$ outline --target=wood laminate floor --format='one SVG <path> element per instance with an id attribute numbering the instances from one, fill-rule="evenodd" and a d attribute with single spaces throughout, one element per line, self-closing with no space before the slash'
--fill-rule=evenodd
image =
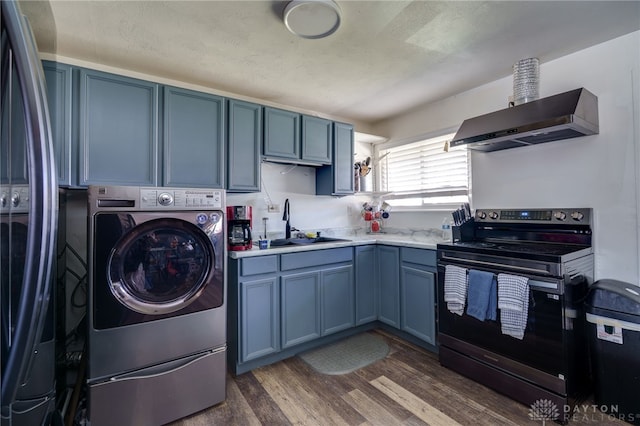
<path id="1" fill-rule="evenodd" d="M 317 373 L 297 356 L 235 377 L 227 376 L 227 401 L 174 423 L 171 426 L 246 425 L 431 425 L 528 425 L 543 424 L 542 420 L 531 420 L 529 408 L 441 366 L 438 361 L 437 355 L 380 330 L 369 331 L 383 336 L 389 344 L 390 352 L 386 358 L 349 374 L 333 376 Z M 626 425 L 621 421 L 612 419 L 596 410 L 586 408 L 574 416 L 570 424 L 585 424 L 600 425 L 607 424 Z"/>

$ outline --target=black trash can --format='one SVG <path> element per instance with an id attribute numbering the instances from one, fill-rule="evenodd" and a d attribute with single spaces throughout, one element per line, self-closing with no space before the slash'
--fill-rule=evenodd
<path id="1" fill-rule="evenodd" d="M 640 286 L 616 280 L 604 279 L 595 282 L 590 288 L 586 302 L 587 335 L 589 342 L 591 365 L 594 382 L 594 400 L 601 411 L 632 424 L 640 426 Z"/>

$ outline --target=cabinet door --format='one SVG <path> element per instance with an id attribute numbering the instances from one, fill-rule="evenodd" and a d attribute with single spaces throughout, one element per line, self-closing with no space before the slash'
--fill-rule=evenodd
<path id="1" fill-rule="evenodd" d="M 323 164 L 330 164 L 332 161 L 332 146 L 333 142 L 332 127 L 332 122 L 325 119 L 302 115 L 302 122 L 301 160 L 316 162 Z"/>
<path id="2" fill-rule="evenodd" d="M 281 276 L 281 286 L 282 332 L 282 349 L 289 347 L 320 337 L 320 300 L 319 295 L 320 275 L 319 271 Z"/>
<path id="3" fill-rule="evenodd" d="M 227 189 L 231 192 L 260 192 L 260 149 L 262 142 L 262 106 L 237 100 L 229 100 L 228 115 L 228 140 Z"/>
<path id="4" fill-rule="evenodd" d="M 101 184 L 158 186 L 158 84 L 96 71 L 83 69 L 80 73 L 80 185 Z"/>
<path id="5" fill-rule="evenodd" d="M 321 167 L 316 170 L 316 195 L 348 195 L 354 193 L 353 160 L 354 162 L 354 135 L 353 126 L 349 124 L 335 122 L 333 125 L 333 160 L 331 165 Z"/>
<path id="6" fill-rule="evenodd" d="M 0 112 L 1 112 L 0 143 L 0 181 L 4 184 L 27 184 L 29 180 L 27 149 L 27 126 L 21 89 L 18 78 L 9 78 L 9 76 L 17 76 L 17 71 L 14 62 L 9 70 L 2 69 L 2 76 L 3 84 L 11 84 L 10 88 L 3 87 Z M 2 202 L 6 202 L 4 193 Z"/>
<path id="7" fill-rule="evenodd" d="M 350 328 L 354 326 L 354 306 L 353 295 L 354 291 L 353 278 L 353 267 L 350 265 L 339 267 L 321 271 L 321 334 L 326 335 Z"/>
<path id="8" fill-rule="evenodd" d="M 334 160 L 333 160 L 335 187 L 335 194 L 354 194 L 354 130 L 352 124 L 338 123 L 334 123 Z"/>
<path id="9" fill-rule="evenodd" d="M 178 88 L 165 86 L 164 93 L 163 186 L 224 188 L 225 148 L 225 98 L 209 94 Z"/>
<path id="10" fill-rule="evenodd" d="M 47 86 L 47 98 L 51 123 L 52 141 L 58 179 L 58 185 L 69 187 L 77 184 L 77 162 L 71 154 L 77 150 L 73 147 L 72 130 L 72 91 L 73 71 L 71 66 L 43 60 L 43 68 Z"/>
<path id="11" fill-rule="evenodd" d="M 402 314 L 401 329 L 435 346 L 435 273 L 421 270 L 402 265 L 401 272 L 401 310 Z"/>
<path id="12" fill-rule="evenodd" d="M 355 248 L 355 320 L 356 326 L 377 320 L 377 290 L 376 279 L 377 275 L 376 266 L 376 246 L 359 246 Z"/>
<path id="13" fill-rule="evenodd" d="M 300 159 L 300 114 L 288 111 L 266 107 L 264 109 L 264 149 L 263 154 L 268 157 L 275 157 L 289 159 Z"/>
<path id="14" fill-rule="evenodd" d="M 379 290 L 379 302 L 378 319 L 387 324 L 399 328 L 400 324 L 399 284 L 400 274 L 399 247 L 378 246 L 378 268 Z"/>
<path id="15" fill-rule="evenodd" d="M 241 295 L 240 306 L 241 316 L 240 342 L 241 363 L 246 361 L 280 351 L 280 327 L 278 286 L 277 277 L 245 282 L 240 283 Z"/>

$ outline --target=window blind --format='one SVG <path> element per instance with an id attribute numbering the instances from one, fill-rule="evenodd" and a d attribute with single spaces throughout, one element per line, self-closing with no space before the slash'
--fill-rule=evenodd
<path id="1" fill-rule="evenodd" d="M 381 190 L 393 193 L 385 197 L 386 200 L 403 199 L 407 201 L 400 204 L 416 206 L 435 203 L 455 203 L 468 200 L 469 186 L 468 154 L 466 150 L 444 151 L 444 145 L 453 138 L 453 133 L 442 136 L 380 150 L 379 155 L 380 161 L 379 166 Z"/>

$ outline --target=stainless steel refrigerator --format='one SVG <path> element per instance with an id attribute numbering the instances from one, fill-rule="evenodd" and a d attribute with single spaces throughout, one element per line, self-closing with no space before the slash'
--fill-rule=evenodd
<path id="1" fill-rule="evenodd" d="M 2 0 L 1 5 L 1 97 L 0 190 L 0 235 L 1 377 L 1 425 L 5 426 L 50 424 L 55 406 L 55 359 L 54 316 L 52 300 L 52 269 L 54 264 L 57 220 L 57 188 L 44 76 L 29 24 L 14 0 Z"/>

